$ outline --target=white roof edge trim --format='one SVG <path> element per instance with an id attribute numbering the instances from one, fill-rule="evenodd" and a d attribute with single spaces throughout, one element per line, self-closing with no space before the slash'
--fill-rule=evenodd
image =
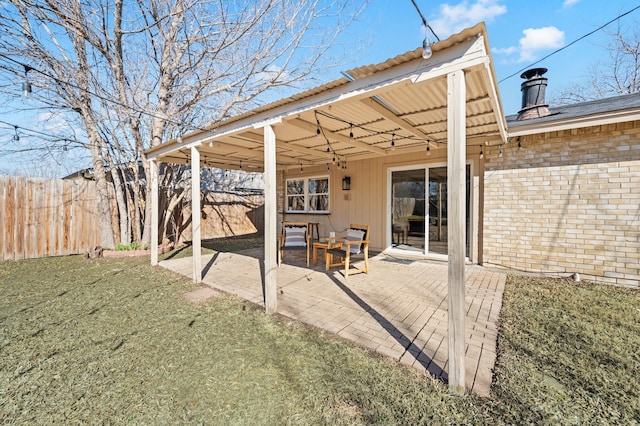
<path id="1" fill-rule="evenodd" d="M 538 123 L 533 123 L 521 129 L 515 129 L 512 131 L 508 131 L 508 137 L 524 136 L 543 133 L 595 126 L 620 123 L 621 122 L 635 121 L 640 120 L 640 109 L 632 112 L 625 112 L 611 113 L 603 115 L 582 117 L 577 118 L 560 122 Z M 619 119 L 624 117 L 624 120 Z"/>
<path id="2" fill-rule="evenodd" d="M 188 142 L 177 145 L 173 145 L 160 148 L 152 153 L 147 154 L 147 160 L 155 160 L 163 156 L 173 152 L 179 151 L 183 149 L 189 149 L 192 147 L 196 147 L 202 146 L 203 141 L 210 139 L 212 138 L 208 134 L 206 138 L 198 139 Z"/>

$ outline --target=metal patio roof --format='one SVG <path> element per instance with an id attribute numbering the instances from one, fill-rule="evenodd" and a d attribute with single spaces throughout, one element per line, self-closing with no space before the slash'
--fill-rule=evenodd
<path id="1" fill-rule="evenodd" d="M 431 46 L 434 54 L 428 59 L 421 58 L 422 47 L 379 63 L 349 70 L 344 77 L 296 95 L 285 98 L 210 126 L 206 130 L 183 135 L 181 143 L 174 139 L 147 150 L 147 158 L 163 162 L 186 163 L 190 156 L 190 147 L 198 146 L 202 166 L 263 171 L 263 125 L 273 124 L 277 142 L 276 167 L 283 169 L 331 162 L 335 156 L 342 162 L 410 152 L 424 152 L 428 143 L 431 149 L 447 147 L 447 73 L 461 69 L 465 71 L 466 91 L 466 131 L 467 145 L 477 145 L 485 141 L 506 142 L 506 127 L 484 24 L 480 23 Z"/>

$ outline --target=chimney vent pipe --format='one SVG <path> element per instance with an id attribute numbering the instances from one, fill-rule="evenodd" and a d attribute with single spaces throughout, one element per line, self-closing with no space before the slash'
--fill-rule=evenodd
<path id="1" fill-rule="evenodd" d="M 521 74 L 521 78 L 526 79 L 521 85 L 522 99 L 522 104 L 521 109 L 518 113 L 518 121 L 525 120 L 547 116 L 551 114 L 549 110 L 548 106 L 545 102 L 545 93 L 548 79 L 542 76 L 547 72 L 547 68 L 535 68 L 526 71 Z"/>

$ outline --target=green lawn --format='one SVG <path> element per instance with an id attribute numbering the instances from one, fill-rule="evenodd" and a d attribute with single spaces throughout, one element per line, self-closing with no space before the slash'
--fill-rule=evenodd
<path id="1" fill-rule="evenodd" d="M 149 267 L 147 259 L 86 259 L 77 256 L 0 263 L 0 423 L 225 424 L 531 424 L 639 423 L 640 304 L 638 291 L 549 280 L 510 277 L 506 290 L 499 343 L 499 357 L 491 399 L 451 396 L 444 384 L 329 335 L 277 316 L 267 317 L 261 310 L 236 297 L 225 295 L 201 304 L 187 303 L 184 294 L 197 288 L 187 280 L 158 268 Z M 230 246 L 212 244 L 211 250 L 224 250 Z"/>

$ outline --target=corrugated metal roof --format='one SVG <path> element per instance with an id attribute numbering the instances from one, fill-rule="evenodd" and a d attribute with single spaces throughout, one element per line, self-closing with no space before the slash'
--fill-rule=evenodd
<path id="1" fill-rule="evenodd" d="M 433 52 L 432 60 L 421 59 L 421 48 L 399 55 L 382 63 L 355 68 L 345 73 L 354 80 L 342 78 L 239 115 L 209 128 L 210 132 L 196 132 L 183 136 L 184 145 L 171 141 L 147 151 L 150 157 L 156 156 L 162 161 L 186 161 L 190 151 L 184 149 L 186 145 L 214 139 L 215 143 L 211 147 L 206 142 L 199 146 L 203 163 L 219 166 L 225 164 L 230 168 L 238 168 L 240 161 L 257 169 L 262 167 L 262 121 L 280 117 L 283 122 L 274 126 L 277 142 L 277 162 L 280 167 L 297 167 L 301 164 L 325 163 L 337 154 L 342 161 L 423 150 L 427 139 L 434 143 L 432 147 L 445 146 L 447 130 L 447 85 L 446 72 L 440 73 L 441 68 L 465 69 L 467 102 L 467 129 L 468 145 L 478 143 L 475 138 L 502 138 L 501 131 L 505 127 L 497 92 L 493 88 L 497 87 L 488 49 L 484 24 L 479 24 L 432 46 Z M 466 57 L 483 59 L 470 65 L 465 61 Z M 319 121 L 323 135 L 316 135 Z M 396 146 L 391 148 L 392 137 Z"/>

